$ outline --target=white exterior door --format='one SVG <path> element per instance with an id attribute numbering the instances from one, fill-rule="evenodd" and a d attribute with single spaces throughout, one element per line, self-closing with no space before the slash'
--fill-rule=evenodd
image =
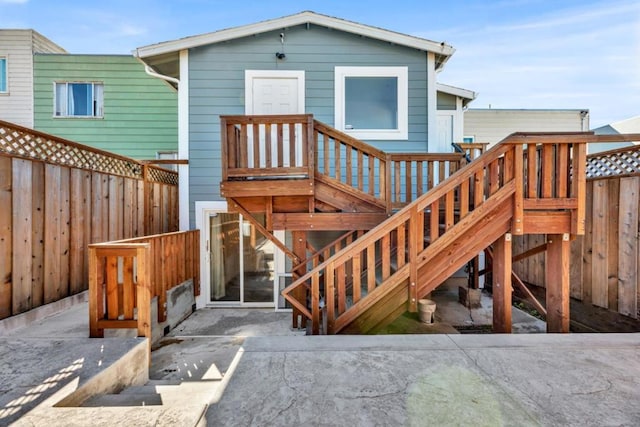
<path id="1" fill-rule="evenodd" d="M 297 79 L 293 78 L 254 78 L 252 81 L 253 101 L 252 110 L 255 115 L 271 114 L 290 114 L 299 112 L 297 88 L 298 84 Z"/>
<path id="2" fill-rule="evenodd" d="M 245 113 L 249 115 L 269 115 L 304 114 L 305 110 L 304 99 L 304 71 L 277 71 L 269 70 L 265 71 L 253 70 L 247 70 L 245 76 Z M 288 148 L 290 143 L 288 131 L 284 131 L 284 150 L 285 166 L 295 166 L 288 164 L 289 155 Z M 249 166 L 253 168 L 253 154 L 252 133 L 253 129 L 249 128 L 249 141 L 248 150 Z M 296 166 L 301 166 L 302 158 L 301 141 L 296 137 Z M 271 165 L 266 165 L 263 151 L 260 155 L 260 167 L 274 167 L 277 159 L 273 156 Z M 272 152 L 275 152 L 277 140 L 275 127 L 272 127 Z M 296 135 L 300 135 L 299 129 L 296 129 Z M 262 134 L 260 140 L 264 140 Z"/>
<path id="3" fill-rule="evenodd" d="M 437 146 L 435 152 L 443 153 L 447 153 L 452 151 L 453 135 L 453 127 L 454 119 L 452 114 L 446 114 L 439 113 L 437 120 Z"/>

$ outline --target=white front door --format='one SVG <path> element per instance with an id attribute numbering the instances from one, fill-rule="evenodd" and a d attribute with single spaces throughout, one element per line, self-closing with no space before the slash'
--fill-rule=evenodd
<path id="1" fill-rule="evenodd" d="M 437 142 L 437 150 L 434 152 L 447 153 L 452 151 L 453 135 L 453 114 L 447 113 L 438 113 L 437 122 L 437 133 L 438 137 Z"/>

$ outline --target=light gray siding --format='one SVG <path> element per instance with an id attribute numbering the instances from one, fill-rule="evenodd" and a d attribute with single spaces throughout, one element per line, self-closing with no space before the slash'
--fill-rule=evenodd
<path id="1" fill-rule="evenodd" d="M 0 56 L 7 57 L 8 93 L 0 94 L 0 119 L 28 127 L 33 127 L 33 52 L 52 52 L 65 53 L 64 49 L 32 30 L 0 30 Z"/>
<path id="2" fill-rule="evenodd" d="M 464 136 L 475 136 L 475 142 L 495 144 L 514 132 L 566 132 L 585 131 L 589 129 L 588 114 L 583 117 L 584 110 L 539 110 L 483 109 L 468 109 L 464 115 Z"/>
<path id="3" fill-rule="evenodd" d="M 245 84 L 245 70 L 305 70 L 305 104 L 307 112 L 314 114 L 315 118 L 330 125 L 334 124 L 334 66 L 407 66 L 409 73 L 409 135 L 407 141 L 374 141 L 370 143 L 386 151 L 407 152 L 426 152 L 427 145 L 427 56 L 425 52 L 320 27 L 310 25 L 286 29 L 284 48 L 280 41 L 280 31 L 261 34 L 228 42 L 192 49 L 189 54 L 189 131 L 190 215 L 193 223 L 193 202 L 200 200 L 220 200 L 219 190 L 220 174 L 220 139 L 219 116 L 227 114 L 244 114 Z M 286 52 L 286 60 L 276 61 L 275 52 Z"/>

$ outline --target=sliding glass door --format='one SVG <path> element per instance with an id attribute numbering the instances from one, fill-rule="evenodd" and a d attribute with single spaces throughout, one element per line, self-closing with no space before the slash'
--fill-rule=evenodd
<path id="1" fill-rule="evenodd" d="M 272 242 L 256 229 L 252 223 L 243 219 L 241 215 L 233 213 L 211 212 L 208 216 L 209 222 L 208 255 L 210 294 L 210 302 L 222 305 L 245 305 L 274 307 L 275 264 L 274 260 L 275 246 Z"/>

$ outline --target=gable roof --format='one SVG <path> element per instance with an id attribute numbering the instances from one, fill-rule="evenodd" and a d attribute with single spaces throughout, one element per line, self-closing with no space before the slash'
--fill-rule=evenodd
<path id="1" fill-rule="evenodd" d="M 372 26 L 362 24 L 309 11 L 304 11 L 296 14 L 251 24 L 183 38 L 140 47 L 134 51 L 134 55 L 149 64 L 154 62 L 165 63 L 175 58 L 179 51 L 206 45 L 213 44 L 298 25 L 311 24 L 338 30 L 373 39 L 379 40 L 436 54 L 436 69 L 441 68 L 447 60 L 455 51 L 453 47 L 442 42 L 433 41 Z"/>

